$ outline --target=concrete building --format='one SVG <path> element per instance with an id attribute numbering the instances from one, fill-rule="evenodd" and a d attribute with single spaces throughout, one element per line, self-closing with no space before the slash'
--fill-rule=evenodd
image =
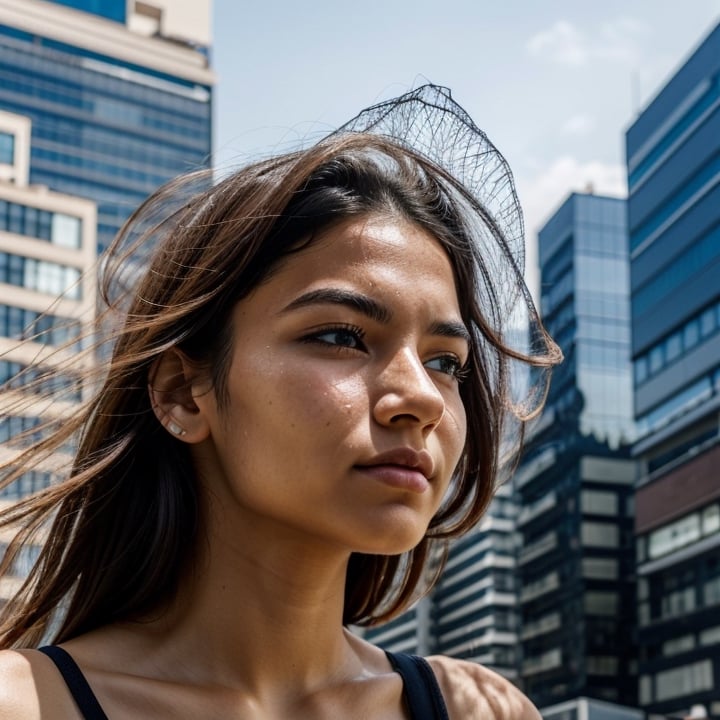
<path id="1" fill-rule="evenodd" d="M 129 214 L 159 185 L 183 172 L 210 165 L 213 74 L 209 66 L 210 28 L 210 0 L 102 0 L 0 0 L 0 109 L 29 118 L 32 124 L 32 147 L 29 162 L 29 183 L 67 194 L 92 199 L 97 207 L 99 248 L 105 248 Z"/>
<path id="2" fill-rule="evenodd" d="M 632 335 L 635 407 L 639 436 L 633 452 L 641 462 L 636 494 L 640 704 L 655 715 L 687 715 L 692 707 L 720 719 L 720 455 L 720 24 L 709 33 L 626 131 L 629 190 L 628 207 L 631 262 Z"/>
<path id="3" fill-rule="evenodd" d="M 515 525 L 517 506 L 510 484 L 499 488 L 487 514 L 473 531 L 452 545 L 443 575 L 431 594 L 409 611 L 383 626 L 365 632 L 368 639 L 386 649 L 397 652 L 409 652 L 422 655 L 441 654 L 481 663 L 513 680 L 517 680 L 517 601 L 515 589 L 515 571 L 517 544 Z"/>
<path id="4" fill-rule="evenodd" d="M 554 372 L 544 414 L 532 429 L 515 480 L 520 502 L 518 526 L 521 542 L 518 564 L 522 654 L 520 673 L 523 688 L 540 709 L 583 696 L 635 706 L 636 682 L 633 633 L 634 615 L 632 497 L 635 466 L 628 453 L 633 434 L 629 324 L 629 274 L 624 200 L 573 193 L 548 221 L 538 235 L 542 287 L 541 310 L 545 325 L 565 353 L 565 362 Z"/>
<path id="5" fill-rule="evenodd" d="M 584 697 L 575 699 L 543 709 L 542 714 L 543 720 L 646 720 L 646 714 L 641 710 L 637 709 Z"/>
<path id="6" fill-rule="evenodd" d="M 73 379 L 48 372 L 47 381 L 42 380 L 45 371 L 50 371 L 73 352 L 73 340 L 92 332 L 95 312 L 96 210 L 92 201 L 50 191 L 46 187 L 28 185 L 31 124 L 27 118 L 0 111 L 0 383 L 3 387 L 0 409 L 0 454 L 4 460 L 12 455 L 11 438 L 51 417 L 59 417 L 82 398 L 83 387 L 74 387 Z M 0 503 L 7 503 L 47 486 L 51 480 L 51 466 L 27 473 L 0 491 Z M 12 410 L 13 402 L 21 384 L 39 380 L 36 390 L 56 392 L 59 401 L 51 404 L 39 400 L 37 408 L 25 403 L 22 414 Z M 0 579 L 0 598 L 7 596 L 15 581 L 11 576 Z M 31 364 L 35 367 L 31 375 L 21 372 Z M 0 546 L 10 538 L 0 536 Z"/>

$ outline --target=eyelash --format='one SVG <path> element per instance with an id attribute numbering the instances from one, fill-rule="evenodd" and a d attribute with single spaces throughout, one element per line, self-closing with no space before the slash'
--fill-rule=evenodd
<path id="1" fill-rule="evenodd" d="M 460 360 L 454 355 L 450 354 L 436 357 L 427 362 L 431 362 L 434 360 L 449 360 L 454 363 L 457 367 L 449 373 L 443 370 L 439 370 L 437 371 L 442 372 L 460 383 L 468 377 L 470 373 L 469 364 L 461 365 Z"/>
<path id="2" fill-rule="evenodd" d="M 364 350 L 365 348 L 363 341 L 366 332 L 358 326 L 350 324 L 340 324 L 323 328 L 301 338 L 301 342 L 312 343 L 338 348 Z M 343 345 L 336 342 L 330 342 L 321 338 L 324 336 L 334 334 L 344 334 L 347 336 L 352 336 L 356 344 L 355 346 Z"/>
<path id="3" fill-rule="evenodd" d="M 360 326 L 349 324 L 339 324 L 326 327 L 311 333 L 301 338 L 301 342 L 312 344 L 317 344 L 335 348 L 365 351 L 365 346 L 363 341 L 365 337 L 365 332 Z M 449 372 L 437 370 L 461 383 L 470 375 L 470 368 L 468 362 L 462 367 L 458 357 L 453 354 L 448 354 L 435 357 L 426 362 L 431 362 L 435 360 L 449 360 L 457 365 L 457 368 Z M 356 346 L 345 345 L 335 342 L 331 342 L 322 339 L 323 336 L 343 333 L 354 338 Z"/>

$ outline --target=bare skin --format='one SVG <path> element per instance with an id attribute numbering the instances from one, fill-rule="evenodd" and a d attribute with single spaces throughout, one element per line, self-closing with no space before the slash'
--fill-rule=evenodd
<path id="1" fill-rule="evenodd" d="M 201 718 L 400 720 L 409 717 L 402 696 L 402 683 L 382 651 L 349 633 L 342 625 L 346 568 L 351 552 L 396 554 L 417 545 L 441 501 L 464 445 L 465 419 L 456 373 L 468 355 L 451 267 L 439 244 L 425 232 L 402 221 L 372 218 L 343 224 L 285 263 L 268 281 L 237 306 L 233 319 L 234 349 L 229 375 L 227 407 L 220 407 L 206 379 L 196 375 L 181 354 L 169 351 L 157 365 L 151 391 L 159 421 L 180 425 L 192 450 L 202 489 L 204 532 L 194 575 L 183 580 L 174 604 L 153 618 L 101 628 L 63 644 L 78 663 L 110 719 Z M 75 720 L 81 716 L 50 660 L 35 650 L 0 652 L 0 718 Z M 431 657 L 452 720 L 479 717 L 500 720 L 536 720 L 540 716 L 525 697 L 505 680 L 476 664 Z M 376 308 L 371 311 L 356 298 L 370 298 Z"/>

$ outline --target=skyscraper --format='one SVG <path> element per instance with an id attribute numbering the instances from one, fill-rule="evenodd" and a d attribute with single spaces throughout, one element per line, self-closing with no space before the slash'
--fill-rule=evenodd
<path id="1" fill-rule="evenodd" d="M 517 525 L 522 541 L 518 558 L 522 653 L 521 676 L 524 689 L 540 709 L 582 696 L 633 705 L 636 693 L 632 632 L 633 616 L 632 491 L 636 468 L 628 453 L 633 434 L 629 324 L 629 274 L 624 200 L 573 193 L 538 234 L 542 290 L 541 309 L 545 325 L 564 351 L 565 361 L 554 373 L 544 414 L 530 432 L 526 450 L 514 479 L 521 502 Z"/>
<path id="2" fill-rule="evenodd" d="M 98 217 L 98 243 L 105 248 L 124 221 L 147 195 L 172 176 L 209 165 L 211 148 L 211 102 L 214 77 L 209 67 L 210 0 L 101 0 L 0 0 L 0 109 L 30 118 L 32 125 L 32 146 L 29 169 L 29 183 L 44 185 L 59 192 L 88 198 L 96 202 Z"/>
<path id="3" fill-rule="evenodd" d="M 720 717 L 720 419 L 720 25 L 713 29 L 631 125 L 626 137 L 629 184 L 629 235 L 631 259 L 632 335 L 636 413 L 639 435 L 634 451 L 641 462 L 636 494 L 636 512 L 639 636 L 639 692 L 641 704 L 652 713 L 682 715 L 701 704 L 712 717 Z"/>

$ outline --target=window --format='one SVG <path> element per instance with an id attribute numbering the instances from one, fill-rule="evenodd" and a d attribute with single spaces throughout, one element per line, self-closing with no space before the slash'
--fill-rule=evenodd
<path id="1" fill-rule="evenodd" d="M 530 583 L 525 584 L 521 591 L 521 601 L 528 602 L 548 592 L 550 592 L 560 587 L 560 579 L 557 571 L 554 571 Z"/>
<path id="2" fill-rule="evenodd" d="M 10 232 L 46 241 L 61 247 L 76 249 L 81 248 L 81 234 L 82 222 L 80 218 L 62 213 L 55 213 L 29 206 L 3 201 L 0 205 L 0 230 L 6 230 Z"/>
<path id="3" fill-rule="evenodd" d="M 643 287 L 635 292 L 633 299 L 634 312 L 637 316 L 641 316 L 654 306 L 659 298 L 671 294 L 696 273 L 716 260 L 720 257 L 720 226 L 715 226 L 711 231 L 691 244 L 678 256 L 664 268 L 654 275 L 650 281 Z"/>
<path id="4" fill-rule="evenodd" d="M 687 635 L 681 636 L 668 641 L 664 642 L 662 646 L 662 655 L 669 656 L 680 654 L 695 649 L 695 637 L 691 634 Z"/>
<path id="5" fill-rule="evenodd" d="M 691 586 L 683 589 L 672 592 L 662 597 L 662 617 L 665 619 L 679 616 L 689 612 L 693 612 L 696 608 L 696 596 L 695 587 Z"/>
<path id="6" fill-rule="evenodd" d="M 692 543 L 700 539 L 700 514 L 696 512 L 682 518 L 656 530 L 649 534 L 649 558 L 654 559 Z"/>
<path id="7" fill-rule="evenodd" d="M 618 671 L 618 658 L 611 656 L 587 656 L 587 673 L 593 675 L 616 675 Z"/>
<path id="8" fill-rule="evenodd" d="M 51 484 L 52 476 L 50 473 L 38 471 L 32 471 L 22 475 L 22 476 L 0 490 L 0 498 L 17 500 L 39 490 L 47 488 Z M 21 560 L 19 565 L 13 566 L 11 573 L 18 575 L 27 575 L 31 567 Z"/>
<path id="9" fill-rule="evenodd" d="M 590 579 L 601 579 L 614 580 L 619 577 L 618 561 L 614 559 L 594 558 L 584 558 L 582 561 L 582 577 Z"/>
<path id="10" fill-rule="evenodd" d="M 703 588 L 703 602 L 705 606 L 711 606 L 720 604 L 720 576 L 705 582 Z"/>
<path id="11" fill-rule="evenodd" d="M 700 332 L 699 322 L 697 319 L 686 324 L 684 328 L 683 334 L 684 346 L 686 351 L 692 348 L 699 342 Z"/>
<path id="12" fill-rule="evenodd" d="M 562 650 L 559 648 L 554 648 L 535 656 L 528 656 L 522 664 L 523 674 L 528 675 L 546 671 L 558 667 L 562 666 Z"/>
<path id="13" fill-rule="evenodd" d="M 720 531 L 720 505 L 714 504 L 704 509 L 702 513 L 702 532 L 703 536 L 713 534 Z"/>
<path id="14" fill-rule="evenodd" d="M 716 315 L 714 307 L 709 307 L 700 315 L 700 333 L 702 337 L 706 337 L 713 333 L 716 328 Z"/>
<path id="15" fill-rule="evenodd" d="M 720 644 L 720 624 L 702 631 L 700 634 L 700 645 L 709 645 Z"/>
<path id="16" fill-rule="evenodd" d="M 682 351 L 682 341 L 680 332 L 676 332 L 668 337 L 666 343 L 666 362 L 670 362 L 679 356 Z"/>
<path id="17" fill-rule="evenodd" d="M 708 659 L 670 670 L 657 673 L 656 678 L 656 700 L 661 701 L 708 690 L 714 690 L 713 665 L 712 660 Z"/>
<path id="18" fill-rule="evenodd" d="M 69 373 L 59 373 L 55 369 L 35 366 L 30 368 L 19 363 L 0 360 L 0 384 L 9 383 L 9 388 L 27 388 L 30 392 L 42 394 L 54 393 L 64 400 L 73 401 L 80 401 L 82 392 L 80 380 L 77 375 Z"/>
<path id="19" fill-rule="evenodd" d="M 656 345 L 651 350 L 649 354 L 649 374 L 655 374 L 664 366 L 664 349 L 662 345 Z"/>
<path id="20" fill-rule="evenodd" d="M 637 418 L 637 425 L 641 435 L 660 427 L 699 402 L 712 395 L 713 389 L 711 377 L 708 375 L 701 378 L 667 400 L 645 415 Z"/>
<path id="21" fill-rule="evenodd" d="M 648 675 L 644 675 L 639 677 L 639 697 L 641 705 L 648 705 L 652 700 L 652 676 Z"/>
<path id="22" fill-rule="evenodd" d="M 15 135 L 4 132 L 0 132 L 0 164 L 6 164 L 10 165 L 14 164 L 14 155 Z"/>
<path id="23" fill-rule="evenodd" d="M 592 547 L 613 548 L 619 547 L 619 531 L 616 525 L 608 523 L 583 522 L 581 526 L 581 541 L 584 546 Z"/>
<path id="24" fill-rule="evenodd" d="M 0 304 L 0 337 L 5 337 L 13 339 L 32 339 L 37 342 L 50 345 L 59 345 L 76 340 L 80 337 L 82 328 L 81 321 L 66 317 L 40 313 L 24 308 Z"/>
<path id="25" fill-rule="evenodd" d="M 58 246 L 76 249 L 80 247 L 81 243 L 81 222 L 79 218 L 58 213 L 54 213 L 52 219 L 51 242 Z"/>
<path id="26" fill-rule="evenodd" d="M 617 593 L 608 591 L 594 591 L 585 593 L 583 605 L 585 612 L 590 615 L 613 616 L 617 614 L 619 606 Z"/>
<path id="27" fill-rule="evenodd" d="M 16 416 L 5 416 L 0 422 L 0 442 L 4 443 L 16 436 L 30 431 L 41 423 L 40 418 L 36 417 Z M 25 440 L 30 439 L 34 442 L 40 440 L 40 436 L 34 433 L 32 435 L 26 436 Z"/>
<path id="28" fill-rule="evenodd" d="M 71 299 L 80 299 L 82 295 L 82 289 L 80 283 L 80 271 L 76 268 L 69 267 L 50 262 L 0 252 L 0 282 L 4 282 L 53 295 L 63 295 Z"/>
<path id="29" fill-rule="evenodd" d="M 581 494 L 581 506 L 583 513 L 613 516 L 617 516 L 618 512 L 618 498 L 616 493 L 609 491 L 583 490 Z"/>

